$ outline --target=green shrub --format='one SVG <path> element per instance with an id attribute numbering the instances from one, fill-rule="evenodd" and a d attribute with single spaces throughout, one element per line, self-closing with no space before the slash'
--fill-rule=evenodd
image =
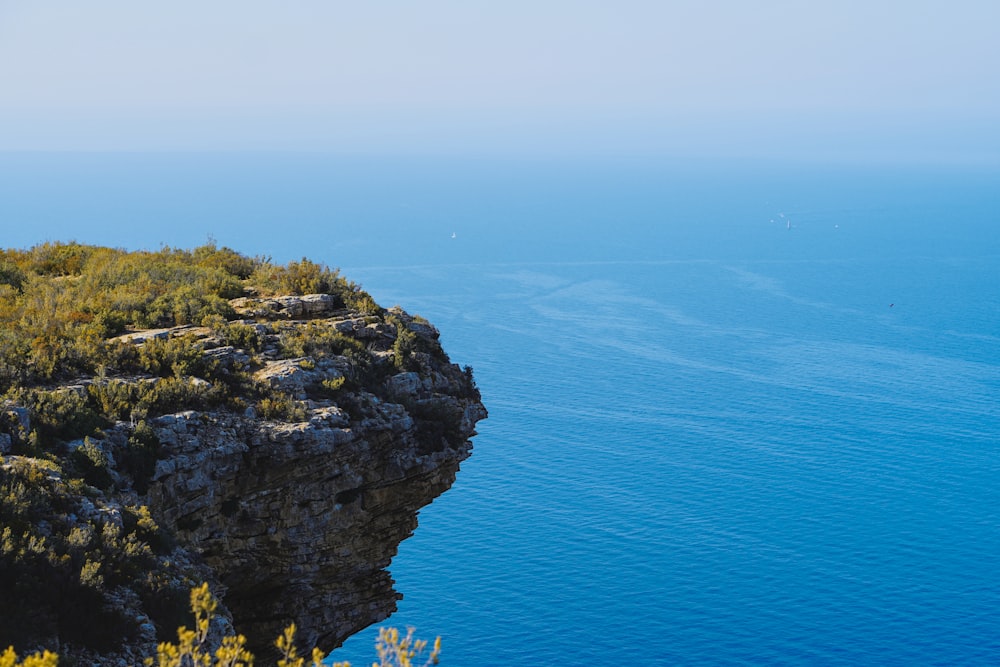
<path id="1" fill-rule="evenodd" d="M 258 266 L 250 277 L 249 283 L 260 293 L 270 295 L 281 294 L 292 294 L 299 295 L 321 293 L 339 295 L 348 290 L 348 283 L 339 275 L 339 271 L 303 258 L 300 262 L 293 261 L 284 266 L 265 263 Z"/>
<path id="2" fill-rule="evenodd" d="M 293 422 L 301 422 L 306 420 L 307 414 L 306 409 L 302 403 L 293 399 L 290 395 L 280 392 L 272 392 L 260 400 L 256 406 L 257 413 L 265 420 L 275 420 Z"/>
<path id="3" fill-rule="evenodd" d="M 87 387 L 88 398 L 95 411 L 107 418 L 116 421 L 129 420 L 133 415 L 137 405 L 140 392 L 139 386 L 135 383 L 120 379 L 112 379 L 105 382 L 94 382 Z"/>
<path id="4" fill-rule="evenodd" d="M 416 366 L 412 359 L 412 355 L 418 349 L 418 338 L 416 334 L 407 327 L 405 323 L 399 318 L 390 315 L 386 320 L 396 327 L 396 337 L 392 347 L 393 357 L 393 362 L 398 371 L 403 371 L 414 370 Z"/>
<path id="5" fill-rule="evenodd" d="M 48 442 L 54 439 L 70 440 L 94 434 L 107 422 L 90 407 L 85 391 L 72 389 L 40 390 L 19 391 L 18 402 L 28 407 L 33 426 L 38 430 L 40 436 Z"/>
<path id="6" fill-rule="evenodd" d="M 224 385 L 182 377 L 172 376 L 152 382 L 139 383 L 139 395 L 136 406 L 135 413 L 141 415 L 168 414 L 187 409 L 204 409 L 222 404 L 227 396 Z"/>
<path id="7" fill-rule="evenodd" d="M 160 441 L 154 429 L 145 421 L 139 421 L 128 441 L 128 447 L 120 456 L 120 468 L 132 477 L 135 490 L 141 494 L 145 494 L 155 470 L 156 464 L 160 451 Z"/>
<path id="8" fill-rule="evenodd" d="M 5 285 L 9 286 L 18 292 L 22 292 L 22 289 L 27 277 L 23 271 L 15 263 L 4 260 L 0 262 L 0 285 Z"/>
<path id="9" fill-rule="evenodd" d="M 45 243 L 35 247 L 30 251 L 31 269 L 41 275 L 60 276 L 78 275 L 82 273 L 84 266 L 94 251 L 94 248 L 75 243 Z"/>
<path id="10" fill-rule="evenodd" d="M 193 249 L 192 258 L 200 267 L 219 269 L 231 276 L 241 280 L 247 280 L 265 260 L 261 258 L 249 258 L 227 247 L 219 248 L 213 243 Z"/>
<path id="11" fill-rule="evenodd" d="M 139 347 L 139 365 L 142 370 L 163 377 L 178 377 L 191 376 L 208 377 L 214 369 L 214 362 L 204 355 L 202 347 L 192 335 L 150 339 Z"/>
<path id="12" fill-rule="evenodd" d="M 312 357 L 319 359 L 331 356 L 344 356 L 363 365 L 369 361 L 369 356 L 363 344 L 355 338 L 342 334 L 333 327 L 323 323 L 311 322 L 304 326 L 295 326 L 282 331 L 279 338 L 279 356 L 283 358 Z"/>
<path id="13" fill-rule="evenodd" d="M 238 322 L 230 322 L 221 327 L 219 331 L 222 335 L 226 344 L 238 349 L 242 349 L 248 352 L 255 353 L 260 352 L 263 346 L 263 340 L 256 327 L 249 324 Z"/>
<path id="14" fill-rule="evenodd" d="M 28 341 L 21 337 L 15 332 L 10 330 L 0 329 L 0 393 L 6 392 L 11 386 L 24 383 L 27 378 L 28 371 L 25 361 L 29 354 Z"/>
<path id="15" fill-rule="evenodd" d="M 86 483 L 100 489 L 107 489 L 112 486 L 113 480 L 108 469 L 108 458 L 101 448 L 94 443 L 89 437 L 85 437 L 82 445 L 75 449 L 70 455 L 70 462 Z"/>
<path id="16" fill-rule="evenodd" d="M 346 307 L 359 312 L 365 315 L 375 315 L 381 313 L 382 309 L 369 294 L 356 290 L 352 290 L 346 294 L 345 302 Z"/>
<path id="17" fill-rule="evenodd" d="M 339 377 L 326 379 L 321 382 L 322 389 L 331 395 L 334 395 L 344 387 L 346 379 L 343 375 Z"/>

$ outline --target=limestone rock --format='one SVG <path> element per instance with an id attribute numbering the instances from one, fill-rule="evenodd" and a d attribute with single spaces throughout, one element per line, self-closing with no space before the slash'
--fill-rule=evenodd
<path id="1" fill-rule="evenodd" d="M 309 294 L 300 296 L 282 296 L 271 298 L 261 298 L 241 297 L 230 301 L 230 305 L 240 315 L 256 319 L 303 319 L 316 318 L 332 313 L 343 306 L 337 298 L 328 294 Z"/>
<path id="2" fill-rule="evenodd" d="M 267 361 L 265 366 L 254 374 L 254 378 L 276 389 L 291 394 L 299 400 L 306 400 L 308 387 L 320 384 L 324 381 L 340 379 L 351 365 L 345 359 L 330 359 L 314 360 L 310 358 L 301 358 Z"/>

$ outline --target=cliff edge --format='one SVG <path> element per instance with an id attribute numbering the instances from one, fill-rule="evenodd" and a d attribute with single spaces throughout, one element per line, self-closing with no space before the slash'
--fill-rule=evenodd
<path id="1" fill-rule="evenodd" d="M 6 383 L 0 414 L 0 538 L 0 643 L 25 651 L 44 647 L 86 664 L 137 664 L 186 622 L 187 591 L 206 580 L 222 603 L 219 632 L 242 632 L 258 657 L 266 657 L 284 626 L 295 621 L 301 645 L 332 650 L 351 634 L 392 614 L 399 597 L 387 568 L 400 542 L 415 531 L 418 511 L 451 486 L 462 461 L 470 455 L 476 423 L 487 416 L 470 371 L 449 362 L 433 325 L 398 308 L 382 309 L 357 287 L 320 265 L 305 265 L 314 280 L 296 283 L 299 293 L 318 286 L 316 293 L 270 294 L 259 285 L 302 273 L 302 265 L 282 267 L 211 247 L 211 252 L 252 262 L 223 270 L 238 279 L 192 318 L 145 317 L 110 307 L 65 317 L 102 325 L 101 336 L 65 334 L 72 345 L 91 345 L 94 351 L 83 362 L 67 354 L 47 371 L 33 347 L 21 367 L 7 357 L 0 337 L 0 380 Z M 95 248 L 68 245 L 90 251 L 78 272 L 50 276 L 23 258 L 36 249 L 7 260 L 7 276 L 18 270 L 23 278 L 3 285 L 4 265 L 0 260 L 0 305 L 7 314 L 5 339 L 16 343 L 32 306 L 24 301 L 37 290 L 79 289 L 95 271 Z M 171 252 L 187 265 L 198 251 Z M 145 257 L 143 276 L 159 264 Z M 134 255 L 111 250 L 116 261 Z"/>

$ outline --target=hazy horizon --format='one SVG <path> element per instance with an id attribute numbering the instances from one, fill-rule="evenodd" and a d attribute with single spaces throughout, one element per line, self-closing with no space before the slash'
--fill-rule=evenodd
<path id="1" fill-rule="evenodd" d="M 258 2 L 139 6 L 119 0 L 80 4 L 64 1 L 37 4 L 0 2 L 0 151 L 90 151 L 229 150 L 310 151 L 370 154 L 512 155 L 629 155 L 846 159 L 934 162 L 1000 162 L 1000 80 L 993 65 L 1000 60 L 1000 44 L 991 33 L 1000 20 L 1000 4 L 967 0 L 955 3 L 911 2 L 717 3 L 628 1 L 612 5 L 591 1 L 485 3 L 437 0 L 417 6 L 398 2 L 369 6 L 310 1 L 281 6 Z"/>

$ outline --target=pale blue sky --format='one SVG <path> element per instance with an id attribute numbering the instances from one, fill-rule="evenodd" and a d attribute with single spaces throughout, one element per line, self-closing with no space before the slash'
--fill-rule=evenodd
<path id="1" fill-rule="evenodd" d="M 530 153 L 630 153 L 768 155 L 811 154 L 993 159 L 1000 155 L 1000 38 L 1000 3 L 995 0 L 908 1 L 560 0 L 450 0 L 343 2 L 336 0 L 223 0 L 146 3 L 133 0 L 0 0 L 0 149 L 276 149 L 357 152 Z"/>

